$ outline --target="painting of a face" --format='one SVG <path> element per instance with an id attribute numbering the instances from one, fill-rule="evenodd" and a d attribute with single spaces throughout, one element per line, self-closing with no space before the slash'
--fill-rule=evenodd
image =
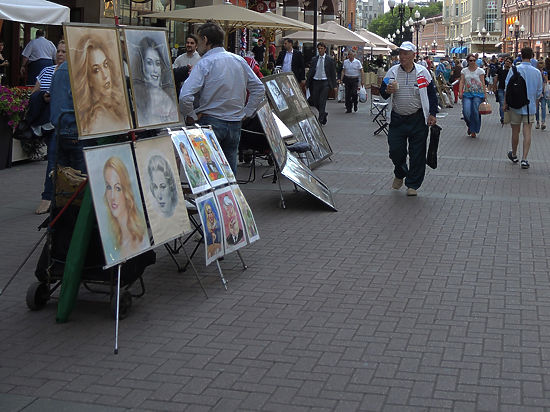
<path id="1" fill-rule="evenodd" d="M 162 213 L 168 214 L 171 209 L 171 197 L 170 188 L 168 183 L 162 171 L 156 170 L 152 172 L 151 187 L 151 191 L 158 204 L 158 206 Z"/>
<path id="2" fill-rule="evenodd" d="M 211 161 L 210 154 L 207 148 L 204 144 L 201 144 L 200 149 L 203 155 L 207 162 L 209 162 Z"/>
<path id="3" fill-rule="evenodd" d="M 143 58 L 143 66 L 144 76 L 143 80 L 151 86 L 160 87 L 161 73 L 161 59 L 159 53 L 153 48 L 147 49 Z"/>
<path id="4" fill-rule="evenodd" d="M 210 204 L 206 204 L 205 206 L 205 210 L 206 214 L 208 227 L 211 228 L 211 229 L 216 227 L 216 217 L 214 213 Z"/>
<path id="5" fill-rule="evenodd" d="M 122 215 L 126 209 L 126 203 L 124 195 L 124 189 L 122 186 L 119 176 L 115 170 L 111 168 L 107 168 L 104 173 L 105 183 L 105 196 L 108 202 L 110 210 L 112 214 L 115 219 L 119 219 Z"/>
<path id="6" fill-rule="evenodd" d="M 108 99 L 111 89 L 111 74 L 107 57 L 101 49 L 95 48 L 89 53 L 89 61 L 91 70 L 90 73 L 90 80 L 92 89 L 101 96 Z"/>
<path id="7" fill-rule="evenodd" d="M 229 225 L 230 233 L 234 235 L 238 234 L 239 230 L 239 225 L 237 217 L 237 212 L 235 208 L 235 206 L 232 201 L 229 201 L 225 206 L 225 210 L 229 219 Z"/>

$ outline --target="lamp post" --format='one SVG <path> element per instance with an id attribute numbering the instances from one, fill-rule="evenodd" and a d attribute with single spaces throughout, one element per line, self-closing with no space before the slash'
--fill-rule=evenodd
<path id="1" fill-rule="evenodd" d="M 408 0 L 407 4 L 404 3 L 404 0 L 401 0 L 401 2 L 397 4 L 397 9 L 399 20 L 399 27 L 403 29 L 404 22 L 403 21 L 407 7 L 409 8 L 409 12 L 412 16 L 412 11 L 415 5 L 415 0 Z M 389 0 L 388 3 L 393 17 L 393 12 L 396 5 L 396 0 Z M 404 34 L 404 29 L 401 33 L 397 33 L 399 37 L 399 44 L 403 43 L 405 32 Z"/>
<path id="2" fill-rule="evenodd" d="M 478 32 L 478 39 L 482 41 L 482 50 L 483 58 L 485 58 L 484 47 L 488 35 L 487 31 L 485 27 L 483 27 L 481 31 Z"/>
<path id="3" fill-rule="evenodd" d="M 419 53 L 419 32 L 424 28 L 426 24 L 426 20 L 424 16 L 421 20 L 420 17 L 420 13 L 417 9 L 414 14 L 414 22 L 411 16 L 408 21 L 409 22 L 407 22 L 410 27 L 411 33 L 416 32 L 416 58 L 418 61 Z"/>
<path id="4" fill-rule="evenodd" d="M 515 44 L 516 54 L 520 53 L 519 52 L 519 39 L 521 33 L 522 37 L 525 32 L 525 28 L 522 24 L 520 28 L 520 23 L 517 19 L 514 23 L 509 26 L 510 35 L 515 37 Z"/>
<path id="5" fill-rule="evenodd" d="M 460 51 L 459 55 L 461 59 L 462 57 L 462 50 L 464 42 L 464 38 L 462 34 L 460 34 L 460 36 L 458 38 L 458 42 L 460 46 Z"/>
<path id="6" fill-rule="evenodd" d="M 431 44 L 432 48 L 432 50 L 434 53 L 434 54 L 436 53 L 438 44 L 437 43 L 435 39 Z"/>
<path id="7" fill-rule="evenodd" d="M 314 50 L 316 50 L 317 44 L 317 18 L 318 0 L 313 0 L 313 11 L 314 9 L 313 16 L 313 44 Z M 302 0 L 302 4 L 304 8 L 304 12 L 310 4 L 312 2 L 309 0 Z"/>

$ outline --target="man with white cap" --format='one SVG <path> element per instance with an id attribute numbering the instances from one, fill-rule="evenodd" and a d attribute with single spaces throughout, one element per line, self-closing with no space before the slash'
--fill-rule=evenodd
<path id="1" fill-rule="evenodd" d="M 426 163 L 427 139 L 429 127 L 436 124 L 437 102 L 437 95 L 433 80 L 428 70 L 420 64 L 414 63 L 416 48 L 411 42 L 404 41 L 399 49 L 399 58 L 400 64 L 393 66 L 388 70 L 380 88 L 380 94 L 385 99 L 391 98 L 391 116 L 388 134 L 389 156 L 394 165 L 394 178 L 392 188 L 401 189 L 404 180 L 407 187 L 407 196 L 415 196 L 424 179 Z M 409 165 L 407 165 L 407 152 L 409 156 Z"/>

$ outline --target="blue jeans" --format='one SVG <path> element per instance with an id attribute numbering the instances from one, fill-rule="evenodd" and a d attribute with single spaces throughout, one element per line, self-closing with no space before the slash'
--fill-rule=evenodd
<path id="1" fill-rule="evenodd" d="M 463 116 L 466 123 L 468 127 L 472 133 L 479 133 L 481 126 L 481 116 L 479 112 L 479 106 L 484 98 L 475 96 L 473 97 L 469 97 L 463 96 Z"/>
<path id="2" fill-rule="evenodd" d="M 539 120 L 539 112 L 541 113 L 540 117 L 541 123 L 545 123 L 546 118 L 547 102 L 547 101 L 543 96 L 539 101 L 536 108 L 536 121 L 538 124 Z"/>
<path id="3" fill-rule="evenodd" d="M 222 149 L 235 176 L 237 175 L 237 162 L 238 148 L 240 140 L 241 128 L 241 121 L 226 121 L 207 115 L 203 115 L 198 122 L 201 125 L 211 125 L 218 141 Z"/>
<path id="4" fill-rule="evenodd" d="M 42 193 L 41 198 L 44 200 L 52 200 L 53 196 L 53 184 L 52 179 L 50 176 L 51 171 L 54 169 L 55 162 L 56 146 L 56 135 L 54 129 L 49 131 L 43 131 L 43 137 L 45 138 L 47 145 L 47 166 L 46 175 L 44 183 L 44 190 Z"/>
<path id="5" fill-rule="evenodd" d="M 504 109 L 503 111 L 505 100 L 505 90 L 499 88 L 497 94 L 498 92 L 499 106 L 500 116 L 501 122 L 503 122 L 504 116 Z"/>

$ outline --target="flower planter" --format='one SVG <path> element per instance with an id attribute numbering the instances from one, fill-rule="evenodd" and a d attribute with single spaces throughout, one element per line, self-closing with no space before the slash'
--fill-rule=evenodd
<path id="1" fill-rule="evenodd" d="M 0 170 L 11 167 L 12 160 L 12 156 L 13 134 L 11 126 L 8 125 L 8 118 L 5 116 L 0 116 Z"/>

